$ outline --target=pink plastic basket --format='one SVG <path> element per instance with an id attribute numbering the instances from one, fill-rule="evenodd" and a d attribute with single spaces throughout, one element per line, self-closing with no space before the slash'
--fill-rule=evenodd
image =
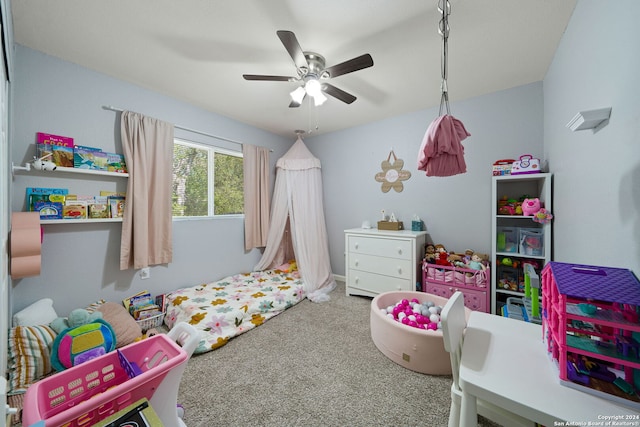
<path id="1" fill-rule="evenodd" d="M 169 371 L 175 367 L 187 361 L 190 355 L 167 335 L 159 334 L 121 348 L 121 352 L 130 363 L 135 363 L 143 373 L 129 379 L 127 372 L 121 365 L 116 351 L 114 351 L 46 378 L 30 386 L 25 395 L 23 415 L 23 425 L 28 426 L 44 419 L 46 427 L 88 427 L 108 417 L 142 398 L 150 399 Z"/>

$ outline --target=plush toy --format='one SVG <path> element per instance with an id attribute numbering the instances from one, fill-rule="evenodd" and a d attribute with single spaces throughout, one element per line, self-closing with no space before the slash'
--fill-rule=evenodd
<path id="1" fill-rule="evenodd" d="M 69 328 L 73 328 L 93 322 L 98 319 L 104 318 L 101 312 L 97 311 L 90 313 L 85 309 L 76 309 L 71 311 L 68 318 L 59 317 L 53 320 L 49 326 L 58 334 L 64 330 Z"/>
<path id="2" fill-rule="evenodd" d="M 540 201 L 538 198 L 528 199 L 528 198 L 523 201 L 522 206 L 522 214 L 525 216 L 532 216 L 541 209 Z"/>
<path id="3" fill-rule="evenodd" d="M 428 263 L 435 263 L 436 255 L 436 250 L 434 245 L 432 244 L 427 244 L 425 250 L 425 261 Z"/>
<path id="4" fill-rule="evenodd" d="M 545 224 L 549 222 L 553 217 L 553 215 L 545 209 L 543 208 L 536 212 L 533 216 L 533 221 L 538 223 Z"/>
<path id="5" fill-rule="evenodd" d="M 436 252 L 435 263 L 438 265 L 449 266 L 451 265 L 449 261 L 448 260 L 448 254 L 445 248 L 442 244 L 439 244 L 435 245 Z"/>
<path id="6" fill-rule="evenodd" d="M 486 270 L 486 266 L 482 263 L 482 260 L 478 254 L 474 254 L 471 258 L 471 261 L 467 264 L 468 268 L 475 270 Z"/>

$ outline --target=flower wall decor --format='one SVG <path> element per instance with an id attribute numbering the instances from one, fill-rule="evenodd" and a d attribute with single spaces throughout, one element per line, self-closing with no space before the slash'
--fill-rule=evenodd
<path id="1" fill-rule="evenodd" d="M 403 185 L 402 181 L 408 180 L 411 176 L 411 173 L 407 170 L 403 170 L 404 162 L 402 159 L 398 159 L 392 149 L 387 159 L 381 162 L 382 171 L 377 173 L 375 176 L 375 180 L 382 183 L 381 189 L 383 193 L 387 193 L 392 188 L 397 192 L 403 192 Z M 391 157 L 395 160 L 391 164 Z"/>

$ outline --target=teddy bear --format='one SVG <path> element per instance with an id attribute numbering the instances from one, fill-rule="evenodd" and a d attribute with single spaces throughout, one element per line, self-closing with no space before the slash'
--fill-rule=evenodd
<path id="1" fill-rule="evenodd" d="M 103 314 L 99 311 L 90 312 L 85 309 L 80 308 L 72 310 L 67 318 L 58 317 L 51 322 L 49 326 L 57 333 L 59 334 L 63 331 L 69 328 L 74 328 L 86 324 L 91 323 L 98 319 L 103 319 Z"/>
<path id="2" fill-rule="evenodd" d="M 526 198 L 522 203 L 522 214 L 525 216 L 532 216 L 540 210 L 541 208 L 540 200 L 537 198 L 531 198 L 533 199 Z"/>

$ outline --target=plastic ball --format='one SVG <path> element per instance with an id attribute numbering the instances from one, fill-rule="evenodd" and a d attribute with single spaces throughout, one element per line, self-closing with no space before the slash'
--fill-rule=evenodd
<path id="1" fill-rule="evenodd" d="M 417 327 L 417 323 L 415 321 L 411 321 L 411 319 L 407 324 L 409 325 L 407 326 L 416 327 Z"/>
<path id="2" fill-rule="evenodd" d="M 433 306 L 429 307 L 429 312 L 432 314 L 437 314 L 438 312 L 438 310 L 436 306 Z"/>
<path id="3" fill-rule="evenodd" d="M 409 321 L 408 318 L 404 317 L 401 320 L 402 323 L 406 325 L 410 322 Z"/>
<path id="4" fill-rule="evenodd" d="M 427 325 L 427 329 L 430 330 L 437 330 L 437 324 L 433 323 L 430 323 Z"/>
<path id="5" fill-rule="evenodd" d="M 431 323 L 435 323 L 437 324 L 440 320 L 440 316 L 436 314 L 431 314 L 431 316 L 429 318 Z"/>
<path id="6" fill-rule="evenodd" d="M 407 316 L 410 321 L 415 322 L 416 322 L 416 316 L 412 314 L 412 315 Z"/>
<path id="7" fill-rule="evenodd" d="M 407 306 L 409 303 L 410 302 L 406 299 L 403 299 L 401 302 L 403 306 Z"/>

